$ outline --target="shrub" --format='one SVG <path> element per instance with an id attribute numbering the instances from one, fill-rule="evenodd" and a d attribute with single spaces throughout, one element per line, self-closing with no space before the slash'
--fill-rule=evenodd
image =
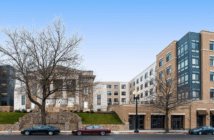
<path id="1" fill-rule="evenodd" d="M 15 112 L 20 113 L 22 111 L 18 110 L 15 110 Z"/>
<path id="2" fill-rule="evenodd" d="M 32 112 L 32 110 L 29 111 Z"/>
<path id="3" fill-rule="evenodd" d="M 92 113 L 94 113 L 93 109 L 91 112 Z"/>
<path id="4" fill-rule="evenodd" d="M 80 110 L 81 114 L 83 111 L 84 110 Z"/>
<path id="5" fill-rule="evenodd" d="M 70 112 L 73 112 L 73 110 L 70 110 Z"/>
<path id="6" fill-rule="evenodd" d="M 89 111 L 86 111 L 86 113 L 89 113 Z"/>
<path id="7" fill-rule="evenodd" d="M 24 108 L 23 110 L 22 108 L 21 113 L 27 113 L 27 112 Z"/>
<path id="8" fill-rule="evenodd" d="M 77 111 L 74 111 L 74 113 L 77 113 Z"/>

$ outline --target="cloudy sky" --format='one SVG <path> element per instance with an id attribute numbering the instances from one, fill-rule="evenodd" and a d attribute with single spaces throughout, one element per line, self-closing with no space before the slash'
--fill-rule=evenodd
<path id="1" fill-rule="evenodd" d="M 30 28 L 34 27 L 39 30 L 46 26 L 46 22 L 51 22 L 55 16 L 61 16 L 63 19 L 66 26 L 67 36 L 71 35 L 75 30 L 85 37 L 80 46 L 81 47 L 80 52 L 84 57 L 83 67 L 88 70 L 93 70 L 97 76 L 97 80 L 102 81 L 121 81 L 128 82 L 154 62 L 156 59 L 156 55 L 174 40 L 178 40 L 188 32 L 199 32 L 202 30 L 214 31 L 214 0 L 128 0 L 47 0 L 0 0 L 0 26 L 10 26 L 12 29 L 24 25 Z M 5 34 L 0 33 L 0 43 L 2 43 L 6 38 Z"/>

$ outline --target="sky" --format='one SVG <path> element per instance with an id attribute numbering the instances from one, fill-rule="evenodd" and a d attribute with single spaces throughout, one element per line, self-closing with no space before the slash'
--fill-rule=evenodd
<path id="1" fill-rule="evenodd" d="M 82 65 L 86 70 L 92 70 L 96 76 L 96 80 L 101 81 L 113 81 L 128 82 L 156 61 L 156 55 L 166 47 L 174 40 L 178 40 L 184 36 L 188 31 L 196 32 L 200 32 L 201 30 L 214 31 L 214 0 L 128 0 L 17 0 L 0 0 L 0 27 L 10 26 L 12 29 L 23 25 L 29 28 L 35 27 L 38 30 L 46 27 L 48 21 L 51 23 L 56 16 L 62 17 L 66 27 L 66 36 L 70 36 L 76 31 L 85 38 L 81 43 L 79 52 L 84 58 Z M 5 35 L 0 32 L 0 43 L 7 39 Z"/>

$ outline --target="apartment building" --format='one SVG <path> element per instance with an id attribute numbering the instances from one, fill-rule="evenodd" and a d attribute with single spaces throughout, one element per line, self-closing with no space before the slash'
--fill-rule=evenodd
<path id="1" fill-rule="evenodd" d="M 3 65 L 1 66 L 0 67 L 0 85 L 1 83 L 0 90 L 1 93 L 0 98 L 0 111 L 13 111 L 14 103 L 14 90 L 15 80 L 11 78 L 14 76 L 14 68 L 11 66 L 7 65 Z"/>

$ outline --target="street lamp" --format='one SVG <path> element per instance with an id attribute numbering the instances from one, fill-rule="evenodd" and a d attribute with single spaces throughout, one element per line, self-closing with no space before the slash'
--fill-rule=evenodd
<path id="1" fill-rule="evenodd" d="M 137 100 L 139 100 L 139 96 L 140 92 L 137 92 L 137 96 L 135 91 L 133 92 L 134 96 L 134 100 L 136 100 L 136 116 L 135 129 L 134 133 L 139 133 L 138 128 L 138 121 L 137 108 Z"/>

